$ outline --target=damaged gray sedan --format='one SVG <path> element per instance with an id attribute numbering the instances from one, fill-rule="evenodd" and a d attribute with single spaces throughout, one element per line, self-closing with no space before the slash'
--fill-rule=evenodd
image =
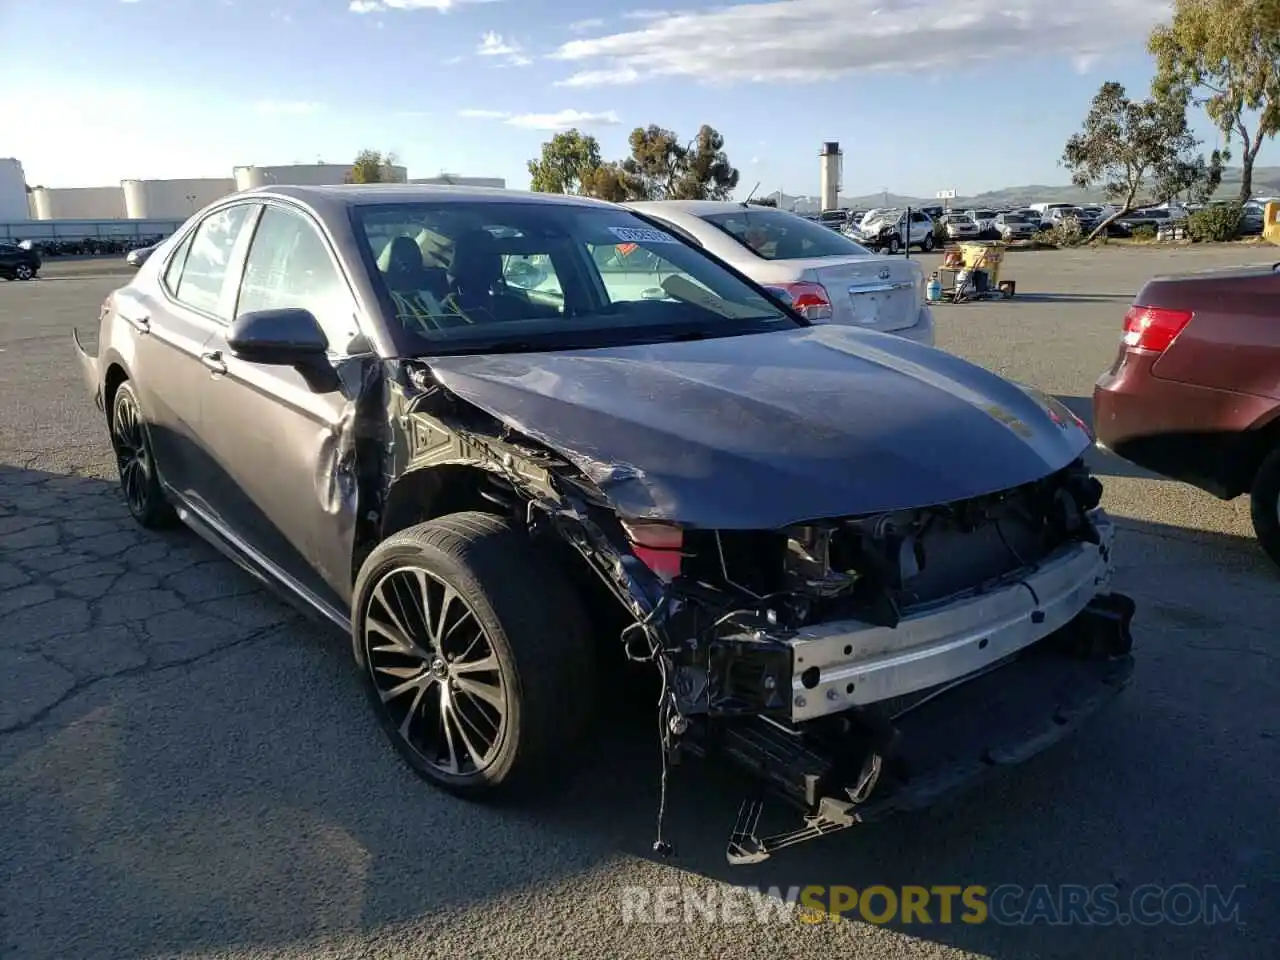
<path id="1" fill-rule="evenodd" d="M 689 240 L 624 208 L 582 198 L 462 189 L 383 185 L 269 188 L 233 195 L 195 215 L 102 304 L 96 357 L 75 342 L 89 389 L 104 413 L 129 511 L 149 529 L 184 521 L 255 575 L 349 632 L 373 707 L 400 754 L 426 780 L 476 798 L 561 781 L 614 691 L 610 658 L 650 664 L 660 688 L 662 766 L 686 755 L 725 758 L 750 772 L 753 785 L 728 838 L 732 862 L 755 862 L 781 847 L 934 799 L 1046 747 L 1103 705 L 1130 679 L 1132 601 L 1109 589 L 1113 527 L 1099 506 L 1102 487 L 1081 462 L 1090 434 L 1062 404 L 943 352 L 876 332 L 812 323 Z M 800 808 L 795 829 L 767 836 L 756 826 L 766 795 Z"/>

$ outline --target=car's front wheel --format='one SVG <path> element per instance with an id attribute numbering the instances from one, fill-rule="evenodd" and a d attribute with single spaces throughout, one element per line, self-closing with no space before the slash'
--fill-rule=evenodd
<path id="1" fill-rule="evenodd" d="M 1263 549 L 1275 563 L 1280 564 L 1280 449 L 1276 449 L 1266 458 L 1255 477 L 1250 496 L 1252 520 L 1256 535 Z"/>
<path id="2" fill-rule="evenodd" d="M 178 519 L 161 486 L 151 441 L 136 394 L 130 382 L 126 380 L 117 387 L 113 400 L 109 424 L 111 442 L 116 458 L 121 490 L 130 513 L 141 526 L 150 529 L 163 529 L 175 525 Z"/>
<path id="3" fill-rule="evenodd" d="M 35 279 L 36 271 L 30 264 L 22 263 L 15 266 L 13 270 L 13 275 L 17 280 L 24 281 Z"/>
<path id="4" fill-rule="evenodd" d="M 479 512 L 446 515 L 393 535 L 378 546 L 363 564 L 356 582 L 352 621 L 354 649 L 376 714 L 398 752 L 420 776 L 452 792 L 479 799 L 565 781 L 592 712 L 596 679 L 593 652 L 581 604 L 555 563 L 507 520 Z"/>
<path id="5" fill-rule="evenodd" d="M 889 237 L 887 248 L 888 252 L 892 255 L 896 255 L 899 251 L 901 246 L 899 238 L 895 235 Z"/>
<path id="6" fill-rule="evenodd" d="M 935 241 L 932 234 L 927 234 L 922 243 L 922 250 L 927 253 L 932 251 L 935 245 Z"/>

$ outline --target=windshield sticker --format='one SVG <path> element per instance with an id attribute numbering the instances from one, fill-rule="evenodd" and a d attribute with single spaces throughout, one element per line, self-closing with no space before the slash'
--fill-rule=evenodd
<path id="1" fill-rule="evenodd" d="M 609 227 L 609 231 L 622 242 L 639 243 L 661 243 L 678 244 L 681 242 L 671 235 L 660 230 L 649 228 L 619 227 Z"/>

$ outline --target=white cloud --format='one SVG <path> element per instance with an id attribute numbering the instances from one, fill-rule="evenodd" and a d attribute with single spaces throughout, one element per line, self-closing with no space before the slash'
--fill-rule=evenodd
<path id="1" fill-rule="evenodd" d="M 563 131 L 575 127 L 608 126 L 621 124 L 621 120 L 615 111 L 594 112 L 584 112 L 572 109 L 565 109 L 553 114 L 527 114 L 508 117 L 505 122 L 509 125 L 526 129 L 548 131 Z"/>
<path id="2" fill-rule="evenodd" d="M 492 31 L 484 33 L 476 52 L 479 56 L 503 58 L 499 66 L 526 66 L 532 63 L 532 59 L 522 52 L 521 46 L 516 42 L 507 40 L 501 35 Z"/>
<path id="3" fill-rule="evenodd" d="M 460 117 L 472 119 L 484 119 L 503 120 L 507 125 L 524 129 L 547 131 L 563 131 L 575 127 L 606 126 L 621 124 L 621 120 L 615 111 L 594 112 L 585 112 L 572 109 L 566 109 L 550 114 L 528 114 L 514 115 L 509 112 L 479 109 L 465 109 L 458 112 Z"/>
<path id="4" fill-rule="evenodd" d="M 563 87 L 586 87 L 633 84 L 641 79 L 640 73 L 633 68 L 621 66 L 613 69 L 582 71 L 563 80 L 557 81 L 553 85 Z"/>
<path id="5" fill-rule="evenodd" d="M 272 101 L 260 101 L 254 104 L 254 109 L 257 113 L 265 115 L 307 115 L 315 113 L 321 109 L 321 105 L 313 102 L 299 101 Z"/>
<path id="6" fill-rule="evenodd" d="M 586 32 L 601 28 L 605 25 L 605 21 L 600 18 L 588 18 L 568 24 L 568 31 L 578 33 Z"/>
<path id="7" fill-rule="evenodd" d="M 354 13 L 361 14 L 391 10 L 409 11 L 422 10 L 435 10 L 441 12 L 446 12 L 461 4 L 496 2 L 496 0 L 350 0 L 348 9 Z"/>
<path id="8" fill-rule="evenodd" d="M 1080 75 L 1086 75 L 1091 72 L 1101 59 L 1099 54 L 1092 52 L 1079 52 L 1072 58 L 1073 66 Z"/>
<path id="9" fill-rule="evenodd" d="M 1152 25 L 1168 18 L 1169 0 L 1082 0 L 1053 4 L 1042 0 L 827 0 L 775 0 L 771 2 L 739 3 L 702 13 L 657 14 L 636 29 L 598 37 L 570 40 L 552 54 L 553 59 L 597 65 L 570 78 L 572 86 L 590 86 L 624 69 L 643 77 L 685 76 L 713 83 L 818 81 L 857 71 L 887 70 L 905 72 L 950 68 L 1007 54 L 1061 54 L 1065 59 L 1142 42 Z M 648 11 L 635 11 L 630 18 L 644 18 Z"/>
<path id="10" fill-rule="evenodd" d="M 508 42 L 500 35 L 490 30 L 482 36 L 481 42 L 476 51 L 481 56 L 506 56 L 519 53 L 520 49 L 518 45 Z"/>

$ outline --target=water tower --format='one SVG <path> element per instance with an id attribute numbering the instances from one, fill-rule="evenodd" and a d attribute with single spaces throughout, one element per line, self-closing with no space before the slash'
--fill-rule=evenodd
<path id="1" fill-rule="evenodd" d="M 839 192 L 842 187 L 843 155 L 838 142 L 829 141 L 824 143 L 820 155 L 820 190 L 821 208 L 823 212 L 836 209 L 839 205 Z"/>

